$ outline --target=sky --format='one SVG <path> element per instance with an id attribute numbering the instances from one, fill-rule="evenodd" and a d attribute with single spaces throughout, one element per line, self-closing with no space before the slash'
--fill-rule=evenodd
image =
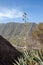
<path id="1" fill-rule="evenodd" d="M 23 19 L 23 13 L 26 12 L 27 14 L 27 22 L 32 22 L 36 23 L 43 22 L 43 0 L 0 0 L 0 23 L 5 23 L 12 22 L 16 22 L 23 23 L 24 22 Z"/>

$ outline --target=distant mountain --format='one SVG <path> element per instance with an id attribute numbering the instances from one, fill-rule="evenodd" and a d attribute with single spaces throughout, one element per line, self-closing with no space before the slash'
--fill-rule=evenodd
<path id="1" fill-rule="evenodd" d="M 20 38 L 25 32 L 24 31 L 25 28 L 24 27 L 25 24 L 23 23 L 19 23 L 9 22 L 11 23 L 1 24 L 0 25 L 0 36 L 1 34 L 4 38 L 8 39 L 11 43 L 14 43 L 16 39 Z M 32 33 L 35 29 L 37 26 L 37 24 L 33 23 L 28 23 L 26 24 L 27 28 L 27 32 L 29 36 L 27 37 L 29 37 L 29 41 L 30 41 L 32 34 Z M 19 43 L 19 41 L 16 42 Z M 31 41 L 31 43 L 32 43 L 32 42 Z"/>
<path id="2" fill-rule="evenodd" d="M 9 22 L 11 23 L 1 24 L 0 25 L 0 35 L 1 35 L 7 39 L 11 38 L 12 36 L 16 36 L 20 34 L 21 34 L 21 33 L 24 29 L 24 24 L 22 23 L 17 23 Z M 33 23 L 29 23 L 27 24 L 28 32 L 31 33 L 32 33 L 35 28 L 36 28 L 37 24 Z"/>

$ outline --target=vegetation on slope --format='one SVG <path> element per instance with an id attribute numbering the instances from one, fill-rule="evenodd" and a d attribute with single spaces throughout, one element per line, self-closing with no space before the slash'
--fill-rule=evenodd
<path id="1" fill-rule="evenodd" d="M 23 57 L 19 59 L 19 63 L 17 62 L 18 65 L 43 65 L 43 49 L 39 50 L 31 50 L 23 52 L 24 58 Z M 14 65 L 15 65 L 15 64 L 14 63 Z"/>
<path id="2" fill-rule="evenodd" d="M 37 27 L 35 31 L 33 33 L 33 39 L 34 39 L 38 40 L 41 44 L 42 48 L 43 46 L 43 23 L 40 23 Z"/>

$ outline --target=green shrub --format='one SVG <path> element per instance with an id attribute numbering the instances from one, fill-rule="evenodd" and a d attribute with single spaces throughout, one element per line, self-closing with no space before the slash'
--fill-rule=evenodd
<path id="1" fill-rule="evenodd" d="M 19 63 L 16 61 L 18 65 L 43 65 L 43 50 L 31 50 L 23 52 L 24 58 L 23 57 L 18 59 L 19 61 Z M 15 65 L 15 64 L 14 63 L 14 65 Z"/>

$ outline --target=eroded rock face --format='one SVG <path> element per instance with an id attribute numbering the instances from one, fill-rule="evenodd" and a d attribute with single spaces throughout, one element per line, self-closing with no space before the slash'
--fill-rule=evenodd
<path id="1" fill-rule="evenodd" d="M 1 36 L 0 37 L 0 65 L 13 65 L 13 63 L 16 63 L 15 60 L 18 61 L 18 57 L 19 57 L 23 54 L 14 47 L 5 39 Z"/>

